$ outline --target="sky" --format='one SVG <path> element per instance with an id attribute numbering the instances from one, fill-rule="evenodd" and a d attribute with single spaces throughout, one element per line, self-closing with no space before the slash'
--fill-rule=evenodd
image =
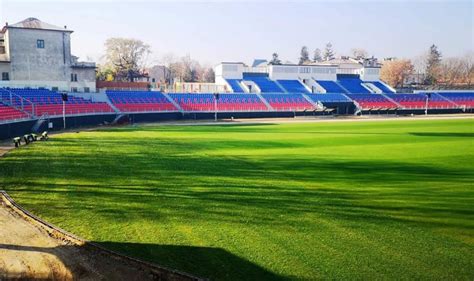
<path id="1" fill-rule="evenodd" d="M 352 48 L 363 48 L 371 55 L 380 58 L 389 57 L 414 58 L 427 51 L 431 44 L 437 44 L 444 57 L 460 56 L 474 50 L 474 1 L 303 1 L 229 0 L 204 2 L 198 0 L 176 1 L 87 0 L 83 1 L 75 0 L 0 0 L 0 23 L 15 23 L 29 17 L 34 17 L 46 22 L 74 30 L 72 37 L 72 52 L 83 60 L 91 59 L 99 62 L 104 53 L 104 42 L 111 37 L 119 37 L 140 39 L 151 46 L 152 52 L 149 60 L 153 63 L 160 63 L 162 57 L 169 53 L 179 56 L 189 55 L 205 64 L 214 65 L 222 61 L 241 61 L 250 64 L 255 57 L 269 59 L 275 51 L 283 61 L 297 62 L 301 47 L 306 45 L 311 52 L 317 48 L 323 49 L 327 42 L 331 42 L 337 55 L 349 55 Z"/>

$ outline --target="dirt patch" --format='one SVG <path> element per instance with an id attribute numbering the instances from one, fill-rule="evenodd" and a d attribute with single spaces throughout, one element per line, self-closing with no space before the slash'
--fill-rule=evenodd
<path id="1" fill-rule="evenodd" d="M 88 244 L 79 245 L 63 238 L 62 240 L 51 237 L 52 233 L 34 224 L 2 201 L 0 205 L 0 280 L 32 279 L 39 280 L 158 280 L 198 280 L 191 277 L 168 272 L 141 264 L 96 248 Z"/>
<path id="2" fill-rule="evenodd" d="M 14 147 L 8 146 L 1 146 L 1 143 L 0 145 L 0 157 L 1 157 L 5 154 L 10 150 Z"/>

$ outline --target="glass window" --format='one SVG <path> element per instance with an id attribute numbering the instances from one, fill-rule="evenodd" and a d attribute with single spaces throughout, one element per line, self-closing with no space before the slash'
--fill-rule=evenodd
<path id="1" fill-rule="evenodd" d="M 45 44 L 44 40 L 40 39 L 38 39 L 37 42 L 37 48 L 45 49 L 43 48 L 45 48 Z"/>
<path id="2" fill-rule="evenodd" d="M 9 79 L 9 73 L 7 72 L 3 72 L 2 75 L 2 80 L 4 81 L 8 81 Z"/>

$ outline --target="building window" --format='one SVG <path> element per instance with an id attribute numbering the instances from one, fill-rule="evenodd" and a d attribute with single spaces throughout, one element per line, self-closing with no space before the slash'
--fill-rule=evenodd
<path id="1" fill-rule="evenodd" d="M 57 92 L 58 92 L 59 88 L 57 87 L 52 87 L 52 91 Z"/>
<path id="2" fill-rule="evenodd" d="M 89 93 L 90 92 L 90 88 L 88 87 L 84 87 L 84 91 L 85 93 Z"/>
<path id="3" fill-rule="evenodd" d="M 5 54 L 5 46 L 0 46 L 0 54 Z"/>
<path id="4" fill-rule="evenodd" d="M 78 91 L 77 87 L 72 87 L 71 90 L 71 92 L 75 93 L 79 92 Z"/>
<path id="5" fill-rule="evenodd" d="M 40 39 L 38 39 L 37 42 L 37 48 L 43 49 L 45 48 L 45 44 L 44 40 Z"/>
<path id="6" fill-rule="evenodd" d="M 71 73 L 71 82 L 77 82 L 78 81 L 77 78 L 77 74 L 75 74 Z"/>
<path id="7" fill-rule="evenodd" d="M 7 72 L 2 72 L 2 80 L 5 81 L 9 81 L 10 80 L 9 77 L 9 73 Z"/>

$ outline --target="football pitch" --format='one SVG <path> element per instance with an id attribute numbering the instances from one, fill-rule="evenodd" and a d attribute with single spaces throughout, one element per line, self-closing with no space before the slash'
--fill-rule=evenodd
<path id="1" fill-rule="evenodd" d="M 20 204 L 34 214 L 68 231 L 116 251 L 164 266 L 214 280 L 411 279 L 436 280 L 474 280 L 474 119 L 436 120 L 210 125 L 176 126 L 152 125 L 109 128 L 52 136 L 48 142 L 38 142 L 12 151 L 0 160 L 0 189 L 4 189 Z"/>

